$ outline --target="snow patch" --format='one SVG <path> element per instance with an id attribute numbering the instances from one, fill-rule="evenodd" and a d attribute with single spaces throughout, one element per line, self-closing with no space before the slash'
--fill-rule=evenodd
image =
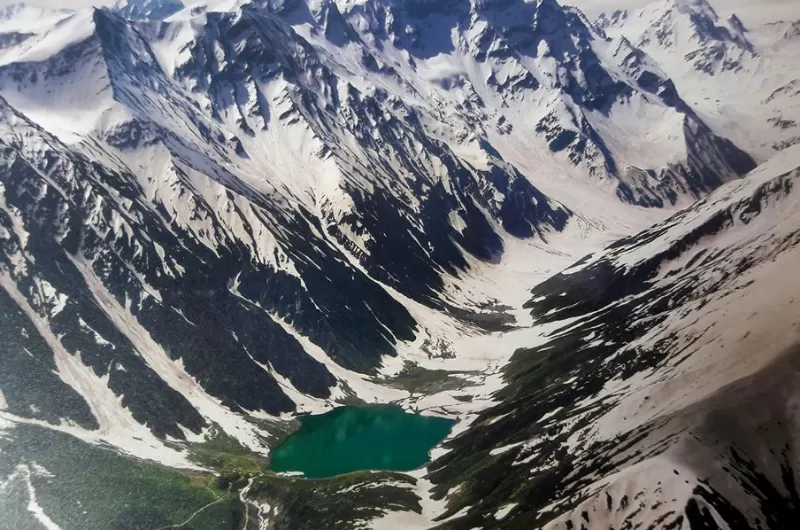
<path id="1" fill-rule="evenodd" d="M 497 511 L 494 515 L 495 519 L 499 521 L 503 520 L 519 503 L 511 503 L 504 506 Z"/>
<path id="2" fill-rule="evenodd" d="M 239 441 L 251 450 L 264 454 L 268 454 L 268 449 L 262 440 L 266 435 L 246 419 L 223 406 L 219 400 L 209 395 L 193 377 L 187 373 L 181 359 L 173 360 L 139 323 L 128 313 L 106 289 L 100 280 L 96 278 L 88 264 L 78 258 L 72 261 L 81 272 L 98 305 L 104 310 L 114 324 L 131 342 L 150 367 L 170 386 L 182 395 L 207 419 L 219 425 L 222 430 Z"/>
<path id="3" fill-rule="evenodd" d="M 116 395 L 108 386 L 109 374 L 101 377 L 81 361 L 80 355 L 73 355 L 68 352 L 51 330 L 48 324 L 30 305 L 28 301 L 18 290 L 16 285 L 7 273 L 0 273 L 0 284 L 28 317 L 54 353 L 54 359 L 59 377 L 83 397 L 89 406 L 99 425 L 98 431 L 89 431 L 65 424 L 55 427 L 45 422 L 23 419 L 6 413 L 2 413 L 9 420 L 46 426 L 67 432 L 85 440 L 97 443 L 101 441 L 114 445 L 124 452 L 143 458 L 156 461 L 176 467 L 193 468 L 198 467 L 186 461 L 186 454 L 167 447 L 153 435 L 150 430 L 136 421 L 129 410 L 121 404 L 123 395 Z"/>
<path id="4" fill-rule="evenodd" d="M 90 326 L 81 318 L 79 316 L 79 323 L 80 327 L 90 333 L 93 337 L 97 345 L 108 346 L 112 349 L 116 349 L 115 345 L 110 342 L 104 338 L 95 330 Z M 122 365 L 118 364 L 119 369 L 125 370 Z"/>
<path id="5" fill-rule="evenodd" d="M 28 501 L 26 508 L 33 518 L 47 530 L 62 530 L 45 512 L 38 503 L 35 489 L 32 482 L 32 476 L 40 475 L 47 477 L 53 477 L 43 467 L 34 464 L 30 466 L 25 464 L 18 464 L 13 473 L 0 483 L 0 494 L 5 493 L 16 482 L 20 482 L 25 489 L 28 497 Z"/>

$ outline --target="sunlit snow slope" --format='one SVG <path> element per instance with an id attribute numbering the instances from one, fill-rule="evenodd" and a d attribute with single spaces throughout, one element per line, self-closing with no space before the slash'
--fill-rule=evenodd
<path id="1" fill-rule="evenodd" d="M 791 141 L 797 107 L 790 60 L 800 43 L 789 24 L 762 27 L 758 38 L 736 21 L 721 22 L 705 3 L 660 4 L 635 15 L 618 14 L 592 23 L 580 12 L 548 0 L 435 1 L 341 0 L 158 2 L 131 0 L 106 9 L 47 10 L 17 5 L 0 10 L 0 320 L 0 419 L 13 425 L 57 430 L 143 458 L 189 468 L 185 442 L 198 442 L 217 428 L 249 449 L 265 455 L 274 439 L 269 422 L 339 404 L 411 399 L 410 392 L 382 384 L 410 360 L 435 369 L 497 370 L 506 355 L 488 341 L 549 314 L 521 311 L 528 289 L 587 253 L 645 228 L 723 186 L 749 191 L 756 179 L 737 180 Z M 652 249 L 637 239 L 597 262 L 601 272 L 612 275 L 650 257 Z M 703 98 L 734 84 L 738 95 L 718 109 Z M 669 14 L 661 39 L 638 27 Z M 630 296 L 654 278 L 636 276 Z M 560 286 L 560 275 L 539 287 Z M 14 475 L 23 483 L 35 468 Z M 670 41 L 693 48 L 669 50 Z"/>
<path id="2" fill-rule="evenodd" d="M 637 10 L 621 11 L 601 15 L 595 23 L 610 37 L 625 39 L 651 56 L 674 82 L 680 94 L 715 132 L 732 140 L 740 147 L 761 161 L 767 160 L 777 152 L 796 143 L 800 137 L 800 90 L 797 25 L 796 21 L 780 22 L 747 28 L 736 15 L 723 20 L 709 4 L 701 0 L 670 0 L 655 2 Z"/>
<path id="3" fill-rule="evenodd" d="M 792 147 L 738 182 L 727 184 L 693 206 L 643 232 L 589 256 L 536 287 L 529 305 L 538 325 L 552 330 L 539 344 L 517 350 L 506 370 L 507 386 L 496 395 L 500 403 L 480 414 L 469 429 L 446 446 L 450 451 L 433 463 L 436 492 L 457 491 L 441 518 L 451 517 L 443 528 L 495 527 L 500 528 L 791 528 L 800 506 L 795 485 L 799 470 L 795 450 L 797 383 L 800 285 L 793 279 L 800 260 L 800 179 L 800 147 Z"/>

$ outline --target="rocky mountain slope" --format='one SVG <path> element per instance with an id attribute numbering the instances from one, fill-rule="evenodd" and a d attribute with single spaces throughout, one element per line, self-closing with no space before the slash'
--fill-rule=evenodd
<path id="1" fill-rule="evenodd" d="M 768 160 L 774 153 L 798 142 L 798 62 L 794 47 L 796 43 L 792 22 L 781 22 L 748 28 L 735 14 L 724 21 L 708 3 L 698 0 L 671 0 L 651 4 L 641 9 L 618 11 L 601 15 L 595 23 L 606 35 L 627 40 L 653 58 L 675 84 L 680 94 L 713 130 L 729 138 L 759 161 Z"/>
<path id="2" fill-rule="evenodd" d="M 227 486 L 197 493 L 186 485 L 184 511 L 149 514 L 163 526 L 180 523 L 203 501 L 231 511 L 209 519 L 261 525 L 281 488 L 254 474 L 295 413 L 320 411 L 343 403 L 392 402 L 461 419 L 446 455 L 433 462 L 431 475 L 374 478 L 424 525 L 555 524 L 604 487 L 615 500 L 620 487 L 604 466 L 625 456 L 655 469 L 684 442 L 676 425 L 701 425 L 687 411 L 737 376 L 691 395 L 685 406 L 636 415 L 624 408 L 632 395 L 647 378 L 671 381 L 682 335 L 666 331 L 676 306 L 692 319 L 748 271 L 792 252 L 791 169 L 798 151 L 789 150 L 739 181 L 771 153 L 791 144 L 792 124 L 800 115 L 788 77 L 796 74 L 788 59 L 799 43 L 785 24 L 762 28 L 758 38 L 737 20 L 722 22 L 706 3 L 667 3 L 590 22 L 580 11 L 547 0 L 414 2 L 328 0 L 218 1 L 195 3 L 130 1 L 105 9 L 60 11 L 11 5 L 0 13 L 0 334 L 8 348 L 0 358 L 0 436 L 5 454 L 22 455 L 0 466 L 0 489 L 28 499 L 34 519 L 47 528 L 73 528 L 82 515 L 36 508 L 36 491 L 57 504 L 52 478 L 80 474 L 43 449 L 26 458 L 27 440 L 52 439 L 141 478 L 152 471 L 130 471 L 128 456 L 202 474 L 201 468 L 219 470 L 215 450 L 246 462 L 250 480 L 220 477 Z M 391 382 L 410 367 L 436 374 L 458 371 L 472 387 L 416 393 Z M 340 524 L 359 524 L 388 510 L 365 492 Z M 737 98 L 715 111 L 703 98 L 732 80 L 742 79 Z M 645 484 L 647 500 L 679 515 L 691 496 L 659 501 L 658 485 Z M 708 489 L 737 507 L 742 493 L 709 483 Z M 574 320 L 549 345 L 531 348 L 567 318 Z M 272 524 L 292 526 L 290 502 L 283 512 Z M 706 500 L 719 522 L 731 512 Z M 586 253 L 595 257 L 547 279 Z M 638 237 L 631 235 L 701 200 Z M 767 512 L 748 507 L 741 516 L 753 521 Z M 159 485 L 185 479 L 158 471 Z M 720 246 L 686 257 L 701 242 Z M 589 433 L 603 413 L 608 430 Z M 537 284 L 534 300 L 523 310 L 527 290 Z M 648 420 L 678 417 L 652 430 Z M 107 456 L 96 447 L 110 447 L 126 456 Z M 541 417 L 554 419 L 539 439 Z M 694 353 L 682 368 L 706 358 Z M 742 117 L 759 116 L 750 130 Z M 532 469 L 538 478 L 520 489 Z M 327 497 L 341 495 L 333 482 Z"/>
<path id="3" fill-rule="evenodd" d="M 800 224 L 796 190 L 800 173 L 800 149 L 794 146 L 739 182 L 728 184 L 691 207 L 637 235 L 619 241 L 537 286 L 528 305 L 540 326 L 552 326 L 535 346 L 518 349 L 505 371 L 508 385 L 497 394 L 499 404 L 479 414 L 469 430 L 446 445 L 450 451 L 432 464 L 436 494 L 451 493 L 442 528 L 780 528 L 792 526 L 799 506 L 795 484 L 798 472 L 794 449 L 796 382 L 800 317 L 795 309 L 799 292 L 792 276 L 800 257 Z"/>

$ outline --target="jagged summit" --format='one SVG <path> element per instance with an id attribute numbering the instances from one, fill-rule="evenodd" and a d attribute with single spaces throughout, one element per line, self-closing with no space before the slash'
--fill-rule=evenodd
<path id="1" fill-rule="evenodd" d="M 607 35 L 613 37 L 624 36 L 654 59 L 674 83 L 682 97 L 698 110 L 715 130 L 721 131 L 760 160 L 766 160 L 774 153 L 797 141 L 795 92 L 787 84 L 786 73 L 796 70 L 792 47 L 783 45 L 787 40 L 784 34 L 792 30 L 787 24 L 769 25 L 766 33 L 747 28 L 735 14 L 722 20 L 713 9 L 702 2 L 657 1 L 635 10 L 600 15 L 595 23 Z M 762 102 L 754 106 L 744 103 L 755 100 Z"/>
<path id="2" fill-rule="evenodd" d="M 54 431 L 172 466 L 198 467 L 187 455 L 208 439 L 233 439 L 261 462 L 293 413 L 319 412 L 344 403 L 400 402 L 411 409 L 460 415 L 465 432 L 448 457 L 406 497 L 427 496 L 434 480 L 439 512 L 418 514 L 427 526 L 452 507 L 458 528 L 537 522 L 548 505 L 568 515 L 575 502 L 529 478 L 575 452 L 571 432 L 594 423 L 578 416 L 608 381 L 652 367 L 660 343 L 638 365 L 639 346 L 650 340 L 649 311 L 663 316 L 695 288 L 693 272 L 712 265 L 722 278 L 737 277 L 754 257 L 765 262 L 789 240 L 743 251 L 731 241 L 774 213 L 797 210 L 772 207 L 785 195 L 778 183 L 764 190 L 736 187 L 759 160 L 793 142 L 800 117 L 794 98 L 800 91 L 780 70 L 795 41 L 773 46 L 735 19 L 722 20 L 702 2 L 666 2 L 589 21 L 581 11 L 550 0 L 206 0 L 199 2 L 131 2 L 108 8 L 58 12 L 10 8 L 0 23 L 0 322 L 0 455 L 7 455 L 5 422 Z M 598 255 L 604 245 L 652 225 L 720 188 L 713 207 L 693 207 L 699 229 L 678 227 L 686 214 Z M 487 480 L 449 482 L 475 454 L 504 470 L 499 491 L 483 492 Z M 537 352 L 545 362 L 502 371 L 514 350 L 547 340 L 557 341 Z M 573 491 L 605 476 L 569 464 L 552 472 Z M 250 522 L 270 510 L 252 504 L 254 482 L 233 481 Z M 568 420 L 562 446 L 535 425 L 546 409 L 550 421 Z M 676 519 L 689 494 L 661 506 L 659 492 L 644 492 L 649 505 Z M 591 252 L 596 253 L 540 288 L 527 311 L 528 289 Z M 499 387 L 538 368 L 516 396 L 498 394 Z M 589 363 L 576 371 L 561 366 L 561 358 Z M 548 326 L 565 315 L 576 330 Z M 786 182 L 774 166 L 765 182 Z M 701 240 L 709 256 L 687 254 Z M 634 523 L 653 524 L 647 510 Z M 418 376 L 433 393 L 418 392 Z M 571 470 L 588 473 L 570 482 Z"/>
<path id="3" fill-rule="evenodd" d="M 140 19 L 162 20 L 184 9 L 184 4 L 179 0 L 119 0 L 112 8 L 125 18 L 133 20 Z"/>
<path id="4" fill-rule="evenodd" d="M 199 123 L 193 105 L 200 104 L 212 112 L 212 124 L 188 126 L 208 130 L 224 128 L 219 122 L 231 109 L 228 103 L 217 104 L 196 91 L 200 85 L 209 83 L 204 70 L 217 62 L 216 57 L 205 59 L 190 86 L 182 78 L 193 43 L 182 40 L 195 29 L 234 24 L 245 32 L 270 23 L 281 42 L 269 36 L 258 46 L 216 40 L 222 51 L 238 47 L 239 52 L 214 68 L 222 70 L 237 64 L 252 70 L 255 57 L 261 56 L 277 67 L 270 75 L 283 71 L 290 84 L 301 83 L 306 94 L 331 95 L 337 91 L 329 84 L 338 77 L 363 94 L 383 89 L 396 98 L 411 98 L 410 112 L 422 115 L 425 130 L 445 131 L 443 119 L 456 123 L 464 135 L 470 128 L 505 159 L 519 148 L 515 145 L 502 146 L 507 140 L 526 138 L 541 145 L 579 173 L 610 177 L 618 182 L 616 193 L 621 199 L 649 206 L 675 203 L 683 192 L 695 195 L 722 181 L 745 172 L 751 165 L 728 167 L 709 180 L 708 176 L 695 180 L 699 168 L 676 169 L 665 164 L 679 162 L 689 143 L 679 139 L 661 155 L 660 167 L 648 167 L 606 140 L 599 129 L 622 130 L 614 109 L 634 98 L 669 121 L 699 121 L 676 96 L 662 72 L 638 52 L 608 57 L 609 49 L 580 11 L 562 9 L 555 1 L 528 3 L 518 0 L 502 4 L 456 2 L 444 12 L 440 4 L 375 2 L 337 5 L 332 2 L 297 1 L 272 5 L 251 3 L 229 12 L 203 12 L 197 22 L 181 14 L 166 28 L 153 25 L 151 40 L 149 26 L 141 21 L 133 33 L 120 21 L 101 43 L 106 53 L 98 61 L 114 60 L 128 67 L 111 68 L 111 88 L 118 103 L 114 115 L 146 112 L 152 99 L 169 94 L 188 124 Z M 219 133 L 240 157 L 254 158 L 243 139 L 257 130 L 242 116 L 235 130 Z M 266 81 L 245 73 L 249 94 L 254 109 L 266 107 L 264 99 L 255 95 Z M 453 65 L 475 64 L 468 69 L 458 66 L 447 75 L 436 79 L 434 63 L 445 56 Z M 296 74 L 309 67 L 324 72 L 321 82 L 330 86 L 319 91 L 320 79 L 311 83 Z M 431 15 L 452 30 L 428 32 L 425 19 Z M 118 88 L 113 80 L 136 73 L 135 89 Z M 391 47 L 411 55 L 406 65 L 386 53 Z M 329 45 L 344 50 L 346 62 L 328 54 Z M 135 96 L 146 85 L 160 85 L 152 95 Z M 493 140 L 487 135 L 516 129 L 517 133 Z M 287 51 L 286 44 L 297 42 L 297 51 Z M 675 178 L 681 183 L 682 192 L 676 192 Z M 95 112 L 104 127 L 108 119 Z M 336 103 L 326 96 L 323 107 Z M 114 32 L 124 36 L 115 44 Z M 465 142 L 467 136 L 457 136 L 457 143 Z M 127 14 L 113 9 L 123 20 Z M 709 132 L 705 126 L 690 129 Z"/>
<path id="5" fill-rule="evenodd" d="M 610 14 L 603 13 L 597 17 L 596 24 L 610 34 L 624 33 L 638 46 L 649 48 L 656 46 L 673 49 L 679 53 L 691 51 L 692 46 L 696 51 L 705 47 L 714 48 L 713 53 L 718 55 L 721 51 L 720 46 L 741 50 L 741 52 L 754 53 L 754 47 L 746 36 L 746 29 L 739 19 L 734 15 L 725 20 L 720 19 L 713 7 L 705 0 L 666 0 L 652 3 L 642 8 L 631 11 L 617 11 Z M 724 50 L 729 54 L 732 50 Z"/>
<path id="6" fill-rule="evenodd" d="M 718 20 L 718 16 L 715 10 L 707 0 L 666 0 L 665 4 L 668 9 L 676 9 L 681 12 L 686 13 L 701 14 Z"/>
<path id="7" fill-rule="evenodd" d="M 618 24 L 630 18 L 635 18 L 640 16 L 644 13 L 651 13 L 658 12 L 662 14 L 667 14 L 674 13 L 709 19 L 713 21 L 718 21 L 719 17 L 717 13 L 707 0 L 658 0 L 638 9 L 623 9 L 599 14 L 596 19 L 596 24 L 601 27 Z"/>
<path id="8" fill-rule="evenodd" d="M 736 14 L 731 14 L 727 19 L 727 23 L 731 25 L 738 33 L 743 35 L 749 31 L 741 20 Z"/>

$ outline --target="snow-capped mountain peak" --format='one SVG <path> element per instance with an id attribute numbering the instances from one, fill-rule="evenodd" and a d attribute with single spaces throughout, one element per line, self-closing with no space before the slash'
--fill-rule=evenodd
<path id="1" fill-rule="evenodd" d="M 603 17 L 594 25 L 578 10 L 551 0 L 206 0 L 191 2 L 131 0 L 111 8 L 45 13 L 14 7 L 0 23 L 0 319 L 14 334 L 0 363 L 0 409 L 16 417 L 149 458 L 144 446 L 181 463 L 183 457 L 160 447 L 194 441 L 214 425 L 253 452 L 267 452 L 269 423 L 296 411 L 317 411 L 342 401 L 386 401 L 404 393 L 384 385 L 385 376 L 411 358 L 433 371 L 478 365 L 487 357 L 485 339 L 549 314 L 523 312 L 524 289 L 617 236 L 630 234 L 750 172 L 765 150 L 736 127 L 746 122 L 764 141 L 789 142 L 800 113 L 790 104 L 800 85 L 774 74 L 773 59 L 738 19 L 721 20 L 705 1 L 671 1 Z M 734 100 L 724 100 L 717 89 L 750 90 L 758 73 L 763 84 Z M 481 339 L 465 356 L 447 340 Z M 54 391 L 34 396 L 26 388 L 43 382 Z M 658 250 L 637 241 L 629 253 Z M 491 523 L 488 505 L 475 525 Z M 11 371 L 22 385 L 3 385 Z M 750 111 L 764 121 L 738 119 Z M 580 287 L 568 291 L 581 302 Z M 641 240 L 663 243 L 658 234 Z"/>
<path id="2" fill-rule="evenodd" d="M 637 46 L 645 47 L 650 52 L 655 46 L 685 55 L 706 48 L 710 50 L 696 54 L 709 56 L 701 60 L 706 62 L 711 55 L 730 54 L 728 47 L 740 52 L 754 53 L 754 48 L 745 35 L 747 29 L 735 15 L 724 21 L 706 0 L 666 0 L 653 3 L 633 11 L 616 11 L 610 14 L 600 14 L 596 21 L 597 26 L 610 34 L 626 33 Z M 714 68 L 713 64 L 702 64 L 698 61 L 697 66 L 708 70 Z"/>
<path id="3" fill-rule="evenodd" d="M 792 26 L 788 23 L 774 23 L 757 30 L 747 28 L 735 14 L 723 21 L 706 1 L 663 0 L 651 3 L 639 9 L 599 15 L 595 23 L 608 37 L 624 36 L 655 60 L 674 83 L 683 99 L 698 111 L 714 130 L 721 132 L 762 161 L 798 140 L 796 90 L 792 89 L 797 56 L 790 37 Z M 760 101 L 760 105 L 749 105 L 746 101 Z"/>
<path id="4" fill-rule="evenodd" d="M 15 20 L 21 23 L 25 22 L 29 23 L 53 13 L 58 13 L 62 15 L 69 15 L 73 10 L 65 9 L 46 9 L 30 5 L 24 2 L 19 2 L 0 7 L 0 20 L 5 21 Z"/>
<path id="5" fill-rule="evenodd" d="M 137 20 L 141 19 L 162 20 L 184 9 L 184 4 L 179 0 L 118 0 L 113 9 L 126 19 Z"/>
<path id="6" fill-rule="evenodd" d="M 735 14 L 731 14 L 727 19 L 727 23 L 737 32 L 742 36 L 747 33 L 748 30 L 740 18 Z"/>
<path id="7" fill-rule="evenodd" d="M 676 9 L 678 12 L 705 16 L 715 19 L 719 19 L 716 12 L 707 0 L 668 0 L 665 2 L 668 9 Z"/>

